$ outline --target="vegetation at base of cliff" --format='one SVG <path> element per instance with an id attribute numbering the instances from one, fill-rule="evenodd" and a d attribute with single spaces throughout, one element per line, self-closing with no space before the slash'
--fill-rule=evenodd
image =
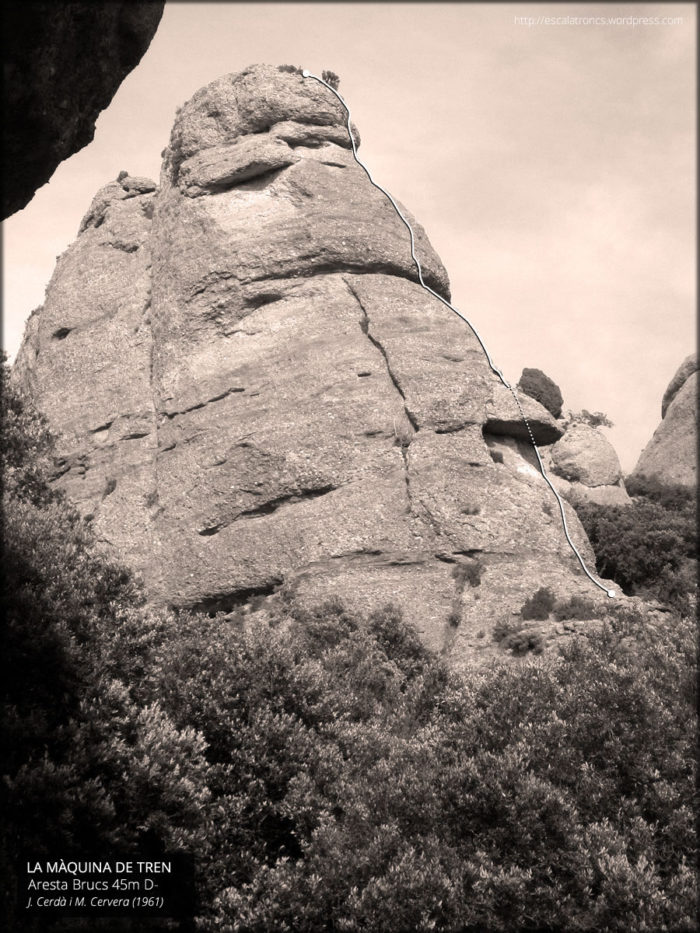
<path id="1" fill-rule="evenodd" d="M 692 621 L 673 618 L 648 630 L 639 616 L 634 651 L 629 651 L 629 631 L 614 621 L 598 635 L 573 639 L 561 654 L 457 674 L 431 653 L 391 608 L 362 619 L 335 602 L 311 611 L 280 601 L 272 616 L 210 617 L 144 607 L 130 575 L 98 556 L 85 525 L 47 485 L 37 464 L 49 463 L 50 437 L 24 400 L 5 386 L 2 446 L 9 466 L 5 491 L 3 739 L 8 750 L 2 793 L 7 816 L 0 853 L 5 883 L 11 893 L 19 850 L 82 858 L 115 850 L 152 854 L 184 848 L 197 856 L 198 928 L 207 931 L 456 931 L 693 929 L 695 910 L 694 854 L 695 642 Z M 16 920 L 11 902 L 3 918 L 6 930 L 51 930 L 51 924 Z"/>
<path id="2" fill-rule="evenodd" d="M 541 633 L 526 627 L 521 620 L 501 619 L 495 626 L 492 634 L 493 640 L 504 650 L 509 651 L 516 656 L 521 656 L 531 652 L 539 655 L 544 649 L 545 641 Z"/>
<path id="3" fill-rule="evenodd" d="M 696 506 L 696 490 L 686 486 L 675 484 L 666 484 L 653 477 L 632 475 L 625 479 L 625 484 L 630 497 L 643 497 L 660 505 L 668 511 L 688 513 Z"/>
<path id="4" fill-rule="evenodd" d="M 612 506 L 577 501 L 573 503 L 596 555 L 596 569 L 601 576 L 613 579 L 627 595 L 637 595 L 656 600 L 683 614 L 694 613 L 697 596 L 697 507 L 695 491 L 682 486 L 665 485 L 643 477 L 628 479 L 628 490 L 634 498 L 630 505 Z"/>
<path id="5" fill-rule="evenodd" d="M 128 571 L 96 554 L 88 527 L 49 484 L 52 440 L 43 420 L 8 382 L 7 366 L 2 367 L 0 432 L 3 482 L 2 639 L 2 716 L 3 780 L 0 791 L 4 819 L 0 839 L 0 870 L 4 885 L 0 925 L 7 930 L 41 931 L 50 928 L 44 918 L 19 920 L 14 907 L 19 853 L 60 858 L 102 858 L 112 850 L 156 855 L 164 850 L 206 844 L 200 820 L 209 796 L 203 738 L 190 727 L 178 729 L 155 696 L 140 704 L 133 701 L 127 684 L 112 673 L 104 663 L 109 637 L 125 610 L 140 613 L 138 590 Z"/>

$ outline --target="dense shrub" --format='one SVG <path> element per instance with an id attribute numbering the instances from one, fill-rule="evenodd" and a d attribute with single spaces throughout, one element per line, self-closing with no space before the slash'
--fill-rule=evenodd
<path id="1" fill-rule="evenodd" d="M 513 655 L 521 656 L 531 652 L 539 654 L 544 650 L 544 639 L 541 633 L 525 627 L 520 620 L 501 619 L 494 627 L 492 635 L 493 639 L 503 650 L 510 651 Z"/>
<path id="2" fill-rule="evenodd" d="M 541 587 L 521 606 L 521 615 L 524 620 L 546 620 L 549 616 L 555 605 L 555 597 L 551 590 L 546 587 Z"/>
<path id="3" fill-rule="evenodd" d="M 595 552 L 597 571 L 604 577 L 612 578 L 627 595 L 639 594 L 657 599 L 686 614 L 692 611 L 697 587 L 697 529 L 694 497 L 686 491 L 654 484 L 647 487 L 651 495 L 638 496 L 630 505 L 612 507 L 582 502 L 575 503 L 577 512 Z"/>
<path id="4" fill-rule="evenodd" d="M 557 602 L 554 608 L 554 616 L 559 621 L 570 619 L 587 620 L 599 618 L 601 613 L 600 610 L 593 601 L 584 597 L 575 595 L 567 600 Z"/>
<path id="5" fill-rule="evenodd" d="M 643 497 L 661 506 L 666 510 L 674 512 L 691 513 L 696 507 L 696 490 L 683 485 L 662 483 L 658 478 L 643 476 L 632 475 L 625 478 L 625 484 L 630 497 Z"/>
<path id="6" fill-rule="evenodd" d="M 104 635 L 118 625 L 119 605 L 138 604 L 137 590 L 128 572 L 95 554 L 88 528 L 45 479 L 51 471 L 51 438 L 45 424 L 19 392 L 8 383 L 6 367 L 2 368 L 3 531 L 2 592 L 2 714 L 3 780 L 0 792 L 4 817 L 0 850 L 4 888 L 0 925 L 7 930 L 45 930 L 42 919 L 19 921 L 13 908 L 15 876 L 20 851 L 64 857 L 106 856 L 111 850 L 154 852 L 207 843 L 201 816 L 208 796 L 203 739 L 191 727 L 175 728 L 156 697 L 139 704 L 130 697 L 125 683 L 106 669 L 103 656 Z"/>
<path id="7" fill-rule="evenodd" d="M 53 468 L 51 455 L 53 440 L 45 420 L 27 402 L 22 393 L 10 384 L 6 357 L 4 353 L 0 362 L 0 402 L 2 407 L 0 421 L 0 463 L 3 496 L 10 500 L 27 501 L 39 506 L 55 501 L 59 497 L 47 483 L 46 478 Z"/>
<path id="8" fill-rule="evenodd" d="M 519 381 L 518 386 L 521 391 L 541 404 L 557 419 L 561 414 L 563 401 L 562 393 L 556 383 L 540 370 L 533 368 L 524 368 Z"/>
<path id="9" fill-rule="evenodd" d="M 219 893 L 205 929 L 260 930 L 456 930 L 571 929 L 690 928 L 693 909 L 693 727 L 693 637 L 691 625 L 656 633 L 641 653 L 621 655 L 614 630 L 598 640 L 581 639 L 566 649 L 561 660 L 538 660 L 516 670 L 503 665 L 462 678 L 446 674 L 430 679 L 438 663 L 425 655 L 409 677 L 400 676 L 390 655 L 378 652 L 365 626 L 359 623 L 304 660 L 293 651 L 288 657 L 297 691 L 312 687 L 303 671 L 311 664 L 319 679 L 333 672 L 322 693 L 333 698 L 336 716 L 311 720 L 298 692 L 286 728 L 296 722 L 295 743 L 273 770 L 264 765 L 265 797 L 290 821 L 284 825 L 298 850 L 265 848 L 243 859 L 248 873 L 223 872 L 230 882 Z M 261 712 L 275 699 L 256 690 L 257 701 L 248 710 L 263 762 L 281 721 Z M 303 624 L 289 632 L 293 644 L 306 638 Z M 268 653 L 269 635 L 257 642 L 257 651 Z M 260 825 L 251 838 L 262 839 Z"/>
<path id="10" fill-rule="evenodd" d="M 456 564 L 453 569 L 451 576 L 458 582 L 456 583 L 463 585 L 467 583 L 472 587 L 478 587 L 481 583 L 481 578 L 484 568 L 483 563 L 479 561 L 472 561 L 462 564 Z"/>

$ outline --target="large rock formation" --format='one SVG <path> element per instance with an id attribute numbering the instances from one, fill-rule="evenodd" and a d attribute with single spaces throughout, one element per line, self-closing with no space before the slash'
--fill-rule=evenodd
<path id="1" fill-rule="evenodd" d="M 657 480 L 665 484 L 678 484 L 694 488 L 697 483 L 697 434 L 698 412 L 698 354 L 691 354 L 683 362 L 669 384 L 662 401 L 662 420 L 651 439 L 643 451 L 633 472 L 635 478 L 646 477 Z"/>
<path id="2" fill-rule="evenodd" d="M 126 75 L 136 67 L 149 45 L 161 18 L 164 5 L 163 0 L 152 2 L 34 2 L 30 0 L 7 0 L 2 5 L 3 61 L 4 72 L 3 97 L 2 219 L 27 205 L 37 189 L 48 181 L 59 163 L 81 149 L 93 139 L 96 119 L 110 102 Z"/>
<path id="3" fill-rule="evenodd" d="M 431 646 L 463 656 L 489 645 L 488 625 L 519 608 L 538 586 L 607 600 L 583 575 L 562 533 L 557 504 L 538 472 L 515 401 L 491 371 L 471 330 L 417 284 L 405 227 L 353 160 L 341 106 L 323 86 L 288 70 L 257 66 L 212 82 L 181 108 L 165 153 L 160 185 L 127 175 L 100 190 L 82 224 L 78 239 L 60 259 L 42 309 L 32 317 L 14 372 L 61 434 L 61 485 L 93 523 L 98 535 L 143 574 L 152 601 L 228 612 L 257 595 L 273 599 L 288 593 L 311 603 L 336 594 L 363 611 L 394 600 Z M 558 441 L 564 430 L 538 402 L 522 397 L 534 435 L 542 446 Z M 417 250 L 429 285 L 447 296 L 447 275 L 418 224 Z M 592 567 L 594 556 L 572 509 L 567 505 L 568 527 Z"/>

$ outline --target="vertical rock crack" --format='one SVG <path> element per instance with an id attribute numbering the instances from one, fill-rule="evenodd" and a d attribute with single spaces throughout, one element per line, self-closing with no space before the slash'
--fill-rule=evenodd
<path id="1" fill-rule="evenodd" d="M 343 276 L 344 281 L 349 291 L 356 301 L 362 313 L 360 325 L 363 332 L 370 342 L 379 352 L 384 360 L 387 372 L 391 381 L 402 400 L 406 417 L 414 433 L 419 432 L 419 426 L 416 419 L 409 410 L 406 404 L 405 394 L 396 375 L 393 371 L 386 350 L 379 340 L 371 332 L 371 322 L 367 311 L 360 297 L 347 278 Z M 414 514 L 413 502 L 411 490 L 408 450 L 413 436 L 407 437 L 395 429 L 397 440 L 404 466 L 404 476 L 410 515 Z"/>
<path id="2" fill-rule="evenodd" d="M 350 292 L 356 300 L 363 315 L 361 322 L 363 333 L 367 336 L 369 340 L 381 354 L 384 359 L 387 371 L 390 378 L 397 391 L 403 400 L 405 413 L 414 431 L 418 432 L 419 426 L 415 417 L 409 410 L 406 404 L 405 394 L 399 380 L 393 371 L 386 351 L 384 347 L 378 339 L 372 334 L 370 329 L 371 323 L 368 313 L 361 299 L 347 278 L 344 275 L 344 280 Z"/>

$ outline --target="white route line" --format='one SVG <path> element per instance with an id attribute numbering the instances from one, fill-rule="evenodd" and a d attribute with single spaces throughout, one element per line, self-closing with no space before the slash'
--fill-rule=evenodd
<path id="1" fill-rule="evenodd" d="M 415 239 L 413 229 L 390 193 L 374 180 L 369 170 L 359 157 L 351 126 L 351 115 L 349 107 L 339 93 L 326 81 L 304 68 L 301 75 L 306 79 L 310 78 L 317 81 L 329 90 L 338 100 L 347 114 L 347 128 L 355 161 L 364 171 L 372 185 L 384 194 L 409 232 L 411 255 L 417 270 L 420 284 L 423 288 L 461 318 L 469 326 L 479 343 L 493 372 L 498 376 L 502 383 L 512 394 L 528 433 L 539 464 L 541 475 L 553 493 L 559 506 L 564 534 L 583 571 L 595 586 L 601 589 L 612 599 L 616 596 L 615 590 L 609 589 L 591 574 L 570 536 L 565 514 L 564 504 L 560 495 L 548 477 L 530 426 L 515 388 L 506 380 L 501 370 L 496 367 L 480 335 L 470 320 L 459 310 L 425 283 L 420 262 L 415 252 Z"/>

